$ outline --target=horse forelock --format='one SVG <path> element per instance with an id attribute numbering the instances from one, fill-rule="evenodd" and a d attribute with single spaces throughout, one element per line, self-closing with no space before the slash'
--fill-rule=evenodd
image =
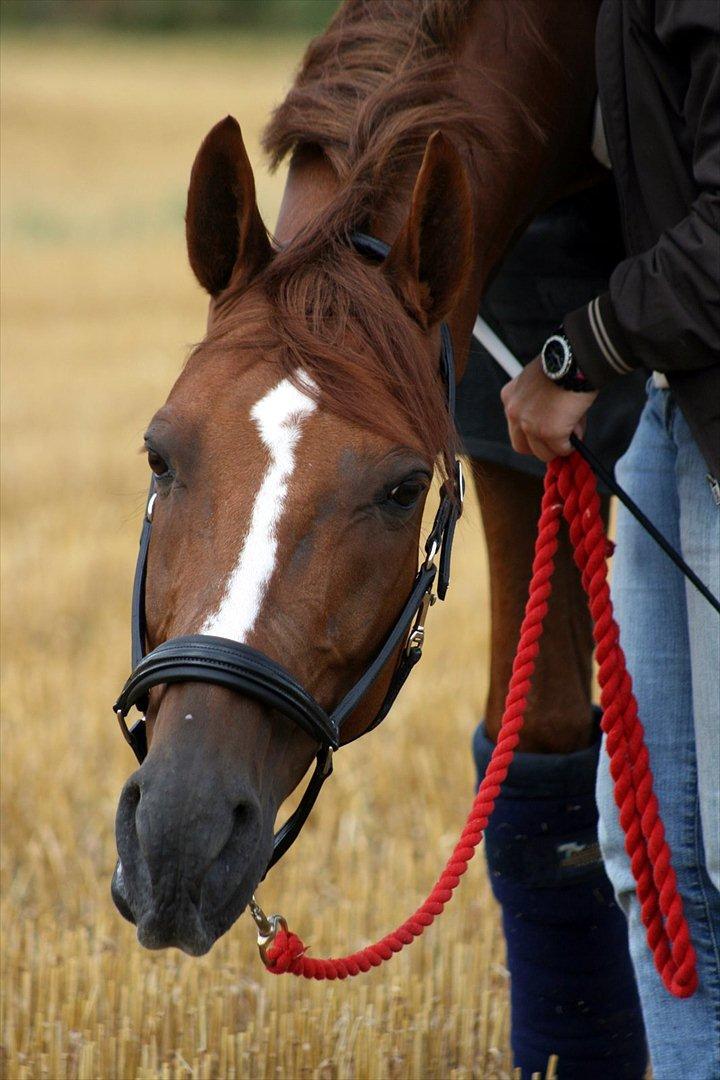
<path id="1" fill-rule="evenodd" d="M 438 365 L 439 350 L 429 352 L 418 325 L 400 304 L 381 269 L 357 255 L 348 236 L 317 231 L 277 255 L 248 291 L 227 299 L 227 309 L 215 323 L 207 339 L 198 348 L 199 353 L 231 352 L 240 362 L 260 352 L 279 366 L 280 372 L 302 392 L 321 402 L 324 410 L 396 443 L 400 435 L 404 443 L 422 453 L 430 463 L 437 460 L 442 473 L 456 448 L 456 433 L 446 408 L 445 391 Z"/>

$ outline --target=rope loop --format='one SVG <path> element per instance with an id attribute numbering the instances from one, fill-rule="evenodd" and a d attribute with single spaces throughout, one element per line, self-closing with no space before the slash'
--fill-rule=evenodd
<path id="1" fill-rule="evenodd" d="M 677 998 L 690 997 L 697 987 L 696 960 L 653 785 L 648 751 L 614 617 L 607 578 L 607 558 L 613 549 L 605 534 L 595 476 L 586 461 L 576 451 L 568 457 L 555 459 L 547 467 L 528 598 L 497 742 L 460 837 L 444 869 L 425 902 L 395 930 L 371 945 L 342 958 L 317 959 L 309 956 L 301 939 L 290 931 L 281 930 L 265 955 L 267 967 L 274 974 L 287 973 L 319 980 L 353 977 L 380 965 L 421 935 L 451 900 L 481 840 L 519 741 L 550 596 L 561 518 L 566 520 L 575 558 L 588 599 L 594 630 L 602 719 L 617 804 L 649 946 L 666 989 Z"/>

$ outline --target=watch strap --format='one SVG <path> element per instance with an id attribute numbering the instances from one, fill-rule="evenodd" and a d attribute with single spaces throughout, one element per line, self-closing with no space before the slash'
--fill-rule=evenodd
<path id="1" fill-rule="evenodd" d="M 574 392 L 594 392 L 596 388 L 591 384 L 578 365 L 577 360 L 573 357 L 571 364 L 570 370 L 555 383 L 562 388 Z"/>

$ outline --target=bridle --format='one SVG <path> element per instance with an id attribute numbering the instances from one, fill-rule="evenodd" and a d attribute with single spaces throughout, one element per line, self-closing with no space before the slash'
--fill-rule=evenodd
<path id="1" fill-rule="evenodd" d="M 387 715 L 408 676 L 422 655 L 427 612 L 436 599 L 444 600 L 449 585 L 451 553 L 455 527 L 462 510 L 464 479 L 460 460 L 453 459 L 453 476 L 441 486 L 440 501 L 424 551 L 424 557 L 404 606 L 368 668 L 332 711 L 327 713 L 314 698 L 280 663 L 247 645 L 225 638 L 199 634 L 170 638 L 146 654 L 145 590 L 153 511 L 157 495 L 152 481 L 141 533 L 132 597 L 132 671 L 114 707 L 122 732 L 141 764 L 148 753 L 145 717 L 150 689 L 158 685 L 194 681 L 219 685 L 276 710 L 300 727 L 319 744 L 313 774 L 296 810 L 274 836 L 273 853 L 265 873 L 281 858 L 298 836 L 332 768 L 332 753 L 340 747 L 343 727 L 400 647 L 400 655 L 385 697 L 364 734 L 378 726 Z M 440 367 L 450 419 L 455 415 L 455 372 L 451 335 L 446 323 L 440 326 Z M 351 240 L 358 254 L 380 263 L 387 255 L 390 247 L 369 235 L 354 233 Z M 125 719 L 133 705 L 144 715 L 130 728 Z"/>

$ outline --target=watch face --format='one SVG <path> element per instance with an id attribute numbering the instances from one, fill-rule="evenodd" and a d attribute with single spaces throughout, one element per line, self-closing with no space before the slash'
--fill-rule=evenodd
<path id="1" fill-rule="evenodd" d="M 543 348 L 542 355 L 543 365 L 546 375 L 550 378 L 556 380 L 562 378 L 569 370 L 572 360 L 572 356 L 569 344 L 564 338 L 558 335 L 554 335 L 548 339 Z"/>

